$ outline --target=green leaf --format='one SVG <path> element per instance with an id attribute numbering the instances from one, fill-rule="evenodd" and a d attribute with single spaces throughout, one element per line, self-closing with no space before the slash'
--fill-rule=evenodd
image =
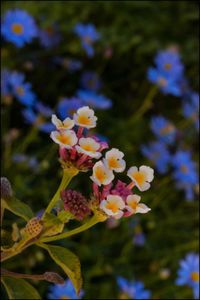
<path id="1" fill-rule="evenodd" d="M 49 213 L 46 213 L 43 219 L 45 228 L 44 234 L 43 232 L 42 236 L 50 236 L 55 235 L 62 232 L 64 227 L 64 223 L 57 217 Z"/>
<path id="2" fill-rule="evenodd" d="M 15 198 L 11 198 L 11 199 L 5 201 L 4 199 L 1 199 L 2 205 L 3 206 L 10 211 L 16 215 L 22 218 L 27 221 L 33 217 L 34 215 L 30 207 L 26 204 Z"/>
<path id="3" fill-rule="evenodd" d="M 82 284 L 81 269 L 80 262 L 77 256 L 69 250 L 65 248 L 58 246 L 50 245 L 39 243 L 38 244 L 38 245 L 47 250 L 51 257 L 64 271 L 68 276 L 72 282 L 77 293 L 78 294 L 79 294 Z"/>
<path id="4" fill-rule="evenodd" d="M 8 277 L 4 277 L 2 278 L 1 279 L 3 284 L 8 294 L 9 299 L 41 299 L 41 298 L 36 289 L 26 281 L 23 279 Z"/>

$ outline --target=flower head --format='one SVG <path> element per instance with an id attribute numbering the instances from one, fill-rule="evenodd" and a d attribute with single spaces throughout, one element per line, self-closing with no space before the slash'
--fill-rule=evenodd
<path id="1" fill-rule="evenodd" d="M 31 42 L 33 38 L 37 36 L 37 28 L 34 20 L 26 11 L 18 9 L 14 9 L 16 10 L 11 10 L 7 11 L 4 17 L 1 30 L 3 36 L 6 40 L 11 42 L 15 44 L 17 47 L 21 47 L 25 45 L 26 43 L 30 43 Z"/>
<path id="2" fill-rule="evenodd" d="M 63 130 L 72 129 L 74 126 L 74 121 L 68 117 L 66 118 L 62 121 L 59 119 L 57 117 L 54 113 L 52 116 L 52 123 L 57 127 L 55 128 L 59 130 Z"/>
<path id="3" fill-rule="evenodd" d="M 124 294 L 122 295 L 131 299 L 149 299 L 151 295 L 150 291 L 144 289 L 144 285 L 142 282 L 138 281 L 129 281 L 122 277 L 118 277 L 117 280 L 117 282 L 121 292 Z M 124 298 L 122 299 L 127 299 L 125 298 Z"/>
<path id="4" fill-rule="evenodd" d="M 144 156 L 146 157 L 152 162 L 159 173 L 162 174 L 166 173 L 168 171 L 169 165 L 171 161 L 171 156 L 169 151 L 166 146 L 163 142 L 155 141 L 157 142 L 152 142 L 148 145 L 143 145 L 141 146 L 141 150 Z"/>
<path id="5" fill-rule="evenodd" d="M 85 106 L 80 108 L 76 111 L 78 112 L 74 114 L 74 120 L 76 125 L 87 128 L 92 128 L 96 127 L 96 124 L 97 118 L 94 114 L 94 111 L 87 106 Z"/>
<path id="6" fill-rule="evenodd" d="M 63 190 L 61 193 L 61 197 L 64 202 L 64 209 L 71 212 L 75 217 L 76 219 L 81 221 L 82 220 L 90 213 L 90 211 L 87 200 L 86 199 L 82 194 L 76 191 L 70 190 Z"/>
<path id="7" fill-rule="evenodd" d="M 86 90 L 97 91 L 99 90 L 101 86 L 101 82 L 98 74 L 94 72 L 90 71 L 87 71 L 83 73 L 81 77 L 81 87 Z"/>
<path id="8" fill-rule="evenodd" d="M 81 40 L 82 46 L 86 52 L 89 57 L 91 57 L 95 54 L 94 53 L 93 43 L 99 39 L 100 37 L 100 35 L 96 30 L 95 26 L 92 24 L 84 24 L 78 23 L 74 28 L 74 32 L 75 32 L 77 36 L 79 36 Z"/>
<path id="9" fill-rule="evenodd" d="M 96 93 L 96 92 L 89 90 L 84 90 L 80 89 L 82 90 L 78 90 L 77 95 L 80 99 L 85 105 L 89 105 L 94 108 L 101 109 L 109 109 L 112 105 L 112 101 L 103 95 L 99 94 Z"/>
<path id="10" fill-rule="evenodd" d="M 134 195 L 129 195 L 126 200 L 127 206 L 126 204 L 126 208 L 131 214 L 140 213 L 146 213 L 151 210 L 149 207 L 142 203 L 139 203 L 141 199 L 141 197 L 137 195 L 133 194 Z"/>
<path id="11" fill-rule="evenodd" d="M 69 99 L 67 98 L 63 98 L 58 104 L 57 110 L 59 117 L 63 119 L 69 116 L 73 116 L 77 109 L 81 108 L 84 104 L 83 103 L 80 99 L 74 97 Z"/>
<path id="12" fill-rule="evenodd" d="M 32 87 L 30 83 L 24 82 L 25 77 L 24 74 L 15 71 L 10 74 L 9 82 L 11 89 L 12 94 L 16 97 L 19 102 L 29 107 L 34 105 L 36 101 L 36 96 L 32 90 Z"/>
<path id="13" fill-rule="evenodd" d="M 61 131 L 55 131 L 51 132 L 51 137 L 54 142 L 67 149 L 69 149 L 76 144 L 78 140 L 76 135 L 74 131 L 72 130 L 65 130 Z"/>
<path id="14" fill-rule="evenodd" d="M 179 285 L 187 285 L 191 287 L 193 289 L 194 299 L 199 299 L 199 255 L 194 253 L 188 253 L 184 259 L 180 261 L 180 267 L 178 271 L 178 277 L 176 281 L 176 284 Z"/>
<path id="15" fill-rule="evenodd" d="M 176 134 L 176 129 L 172 123 L 165 118 L 161 116 L 154 116 L 156 117 L 152 117 L 150 127 L 151 125 L 151 129 L 153 132 L 159 139 L 161 141 L 164 143 L 168 144 L 172 144 L 175 142 Z"/>
<path id="16" fill-rule="evenodd" d="M 80 138 L 79 143 L 80 144 L 76 146 L 76 150 L 80 153 L 82 153 L 90 157 L 96 158 L 100 158 L 101 157 L 101 153 L 97 151 L 100 149 L 100 144 L 93 139 L 88 137 L 89 138 Z"/>
<path id="17" fill-rule="evenodd" d="M 176 181 L 177 188 L 184 190 L 186 195 L 187 200 L 192 200 L 194 196 L 194 188 L 195 186 L 198 182 L 198 176 L 195 162 L 193 161 L 192 160 L 190 151 L 178 150 L 174 155 L 171 162 L 174 169 L 173 173 L 173 177 Z"/>
<path id="18" fill-rule="evenodd" d="M 129 169 L 127 174 L 131 179 L 136 186 L 137 186 L 140 191 L 145 191 L 149 189 L 150 187 L 150 182 L 153 180 L 154 176 L 154 170 L 151 168 L 147 166 L 141 166 L 138 171 L 138 168 L 134 166 Z"/>
<path id="19" fill-rule="evenodd" d="M 39 30 L 38 35 L 40 42 L 41 45 L 46 48 L 51 48 L 58 45 L 59 44 L 61 40 L 61 36 L 56 25 L 52 25 L 54 26 L 50 26 L 43 29 Z"/>
<path id="20" fill-rule="evenodd" d="M 104 185 L 107 185 L 111 183 L 114 178 L 114 174 L 113 174 L 112 170 L 108 169 L 102 161 L 100 161 L 96 163 L 95 164 L 93 167 L 93 173 L 91 177 L 90 177 L 94 183 L 95 182 L 98 186 Z"/>
<path id="21" fill-rule="evenodd" d="M 125 170 L 126 164 L 126 163 L 124 159 L 123 161 L 124 153 L 115 148 L 110 149 L 112 150 L 107 151 L 105 157 L 104 162 L 107 167 L 112 170 L 116 172 L 123 172 Z"/>
<path id="22" fill-rule="evenodd" d="M 182 110 L 184 117 L 185 117 L 192 120 L 197 130 L 199 131 L 199 94 L 194 92 L 191 92 L 185 101 L 183 101 L 183 112 Z"/>
<path id="23" fill-rule="evenodd" d="M 58 299 L 81 299 L 81 298 L 83 295 L 83 291 L 80 292 L 79 296 L 77 296 L 77 295 L 73 286 L 73 285 L 69 279 L 67 279 L 64 284 L 55 284 L 50 286 L 48 295 L 48 299 L 53 299 L 51 300 Z"/>
<path id="24" fill-rule="evenodd" d="M 120 196 L 114 195 L 109 195 L 108 194 L 107 199 L 101 201 L 100 206 L 101 209 L 109 216 L 111 216 L 117 219 L 121 218 L 122 217 L 124 213 L 123 212 L 124 207 L 125 209 L 125 204 L 123 200 Z"/>

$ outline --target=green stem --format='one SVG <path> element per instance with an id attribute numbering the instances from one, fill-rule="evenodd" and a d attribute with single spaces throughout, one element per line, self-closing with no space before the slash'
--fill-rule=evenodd
<path id="1" fill-rule="evenodd" d="M 73 177 L 78 174 L 79 171 L 76 169 L 70 170 L 72 169 L 64 169 L 63 174 L 62 180 L 58 189 L 53 197 L 50 202 L 45 211 L 43 217 L 46 213 L 50 213 L 52 209 L 56 204 L 57 202 L 60 198 L 60 192 L 67 187 Z"/>
<path id="2" fill-rule="evenodd" d="M 138 109 L 134 115 L 134 116 L 133 120 L 135 121 L 136 120 L 142 116 L 143 116 L 146 111 L 151 107 L 152 103 L 152 101 L 158 90 L 158 87 L 155 85 L 153 85 L 150 90 L 143 102 L 139 109 Z"/>
<path id="3" fill-rule="evenodd" d="M 74 229 L 70 231 L 65 232 L 52 237 L 43 238 L 39 241 L 44 242 L 49 242 L 57 240 L 64 239 L 79 233 L 84 231 L 88 229 L 98 223 L 102 221 L 99 217 L 98 215 L 94 215 L 89 221 L 79 227 Z"/>

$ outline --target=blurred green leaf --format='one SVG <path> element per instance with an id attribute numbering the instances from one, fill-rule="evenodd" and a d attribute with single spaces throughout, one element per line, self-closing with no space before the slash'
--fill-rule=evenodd
<path id="1" fill-rule="evenodd" d="M 77 256 L 69 250 L 65 248 L 58 246 L 54 246 L 40 243 L 38 245 L 47 250 L 52 259 L 61 267 L 68 276 L 72 282 L 74 286 L 77 293 L 77 295 L 80 291 L 82 285 L 82 281 L 81 272 L 80 262 Z"/>
<path id="2" fill-rule="evenodd" d="M 23 279 L 9 277 L 5 277 L 1 279 L 4 286 L 8 294 L 9 299 L 41 299 L 41 298 L 36 289 L 26 281 Z"/>
<path id="3" fill-rule="evenodd" d="M 4 204 L 4 207 L 16 215 L 22 218 L 27 221 L 33 217 L 34 215 L 30 207 L 26 204 L 15 198 L 11 198 L 11 199 L 5 201 L 4 199 L 1 199 L 2 203 L 3 206 Z"/>

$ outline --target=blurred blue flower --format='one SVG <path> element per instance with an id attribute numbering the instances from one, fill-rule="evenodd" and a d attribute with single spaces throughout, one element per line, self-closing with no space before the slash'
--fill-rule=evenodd
<path id="1" fill-rule="evenodd" d="M 176 284 L 179 285 L 187 285 L 192 288 L 194 297 L 194 299 L 199 299 L 199 255 L 194 253 L 188 253 L 184 259 L 180 261 L 180 267 L 178 271 L 178 277 L 176 280 Z"/>
<path id="2" fill-rule="evenodd" d="M 155 58 L 154 63 L 155 61 L 156 68 L 149 67 L 147 74 L 148 80 L 152 82 L 153 83 L 157 84 L 161 91 L 165 94 L 171 94 L 175 96 L 180 96 L 182 92 L 181 80 L 184 78 L 184 67 L 181 61 L 180 56 L 177 50 L 172 48 L 171 48 L 164 51 L 159 51 Z"/>
<path id="3" fill-rule="evenodd" d="M 55 284 L 50 286 L 49 290 L 48 299 L 54 299 L 52 300 L 59 299 L 81 299 L 81 298 L 83 295 L 83 291 L 81 290 L 80 294 L 78 297 L 73 286 L 70 280 L 66 280 L 64 284 Z"/>
<path id="4" fill-rule="evenodd" d="M 121 291 L 124 295 L 129 297 L 132 299 L 149 299 L 151 295 L 150 291 L 144 289 L 144 285 L 142 282 L 138 281 L 129 281 L 122 277 L 118 277 L 117 280 L 118 285 Z"/>
<path id="5" fill-rule="evenodd" d="M 71 97 L 73 98 L 64 98 L 58 103 L 57 110 L 58 114 L 61 119 L 65 119 L 67 117 L 72 117 L 74 113 L 75 113 L 77 109 L 84 105 L 83 101 L 75 97 Z"/>
<path id="6" fill-rule="evenodd" d="M 30 156 L 20 153 L 15 153 L 12 157 L 12 161 L 17 164 L 25 163 L 30 169 L 34 171 L 38 171 L 39 169 L 39 163 L 36 157 L 32 156 Z"/>
<path id="7" fill-rule="evenodd" d="M 84 105 L 88 105 L 94 108 L 99 109 L 107 109 L 111 107 L 112 105 L 112 101 L 106 97 L 100 94 L 98 94 L 92 91 L 88 90 L 78 90 L 77 93 L 77 97 L 78 97 L 83 101 Z"/>
<path id="8" fill-rule="evenodd" d="M 24 74 L 15 71 L 11 73 L 10 72 L 10 77 L 9 81 L 11 88 L 11 90 L 12 92 L 19 102 L 27 106 L 33 106 L 36 100 L 36 96 L 33 91 L 32 93 L 31 87 L 32 88 L 31 84 L 29 83 L 24 82 L 25 77 Z"/>
<path id="9" fill-rule="evenodd" d="M 10 73 L 7 69 L 3 69 L 2 71 L 1 69 L 1 95 L 4 96 L 10 96 L 11 94 L 10 79 Z"/>
<path id="10" fill-rule="evenodd" d="M 56 25 L 52 25 L 44 29 L 39 30 L 38 35 L 40 42 L 41 45 L 46 48 L 51 48 L 58 45 L 59 44 L 61 40 L 61 36 Z"/>
<path id="11" fill-rule="evenodd" d="M 172 144 L 175 142 L 176 134 L 176 129 L 172 123 L 168 120 L 162 116 L 155 116 L 151 118 L 150 126 L 152 131 L 158 139 L 162 142 L 166 144 Z"/>
<path id="12" fill-rule="evenodd" d="M 31 42 L 33 38 L 37 36 L 37 27 L 35 22 L 32 16 L 29 15 L 26 11 L 18 9 L 14 9 L 16 10 L 11 10 L 7 11 L 4 17 L 3 22 L 1 28 L 1 32 L 3 36 L 6 40 L 11 42 L 15 44 L 17 47 L 21 47 L 25 45 L 26 43 L 30 43 Z"/>
<path id="13" fill-rule="evenodd" d="M 164 94 L 171 94 L 175 96 L 181 96 L 181 88 L 180 84 L 178 80 L 176 80 L 169 75 L 167 75 L 163 72 L 155 68 L 149 68 L 147 72 L 147 77 L 149 81 L 157 85 Z"/>
<path id="14" fill-rule="evenodd" d="M 171 163 L 174 168 L 173 174 L 173 178 L 176 180 L 176 184 L 177 188 L 182 189 L 185 191 L 187 201 L 188 200 L 193 200 L 194 194 L 194 186 L 199 183 L 198 182 L 198 175 L 195 162 L 192 161 L 191 154 L 189 151 L 179 150 L 173 155 Z"/>
<path id="15" fill-rule="evenodd" d="M 74 32 L 79 36 L 81 40 L 82 46 L 85 50 L 88 56 L 89 57 L 90 57 L 94 56 L 94 52 L 93 43 L 98 40 L 99 40 L 100 36 L 100 35 L 96 30 L 95 26 L 92 24 L 84 24 L 78 23 L 74 28 Z"/>
<path id="16" fill-rule="evenodd" d="M 146 239 L 145 234 L 142 232 L 136 232 L 134 235 L 133 240 L 133 244 L 137 246 L 144 246 Z"/>
<path id="17" fill-rule="evenodd" d="M 34 124 L 39 130 L 46 133 L 50 133 L 51 131 L 55 129 L 54 125 L 50 122 L 48 120 L 52 114 L 52 109 L 47 106 L 46 106 L 40 102 L 36 104 L 34 108 L 28 108 L 23 110 L 22 113 L 23 116 L 26 122 L 30 124 Z"/>
<path id="18" fill-rule="evenodd" d="M 194 92 L 191 92 L 185 101 L 183 101 L 183 113 L 184 117 L 194 120 L 193 121 L 197 130 L 199 131 L 199 94 Z"/>
<path id="19" fill-rule="evenodd" d="M 102 84 L 100 80 L 99 75 L 95 72 L 90 71 L 86 71 L 81 75 L 81 79 L 80 84 L 81 82 L 81 88 L 88 90 L 97 91 L 100 89 Z"/>
<path id="20" fill-rule="evenodd" d="M 143 155 L 151 161 L 154 165 L 157 171 L 161 174 L 165 174 L 168 170 L 169 165 L 171 158 L 170 152 L 168 150 L 165 144 L 161 142 L 157 141 L 156 142 L 152 142 L 148 145 L 142 145 L 141 147 L 141 151 Z"/>
<path id="21" fill-rule="evenodd" d="M 172 77 L 173 78 L 179 79 L 183 77 L 184 67 L 181 61 L 181 60 L 179 52 L 174 49 L 166 49 L 168 50 L 161 51 L 160 50 L 156 56 L 154 61 L 157 68 L 159 70 L 168 76 Z"/>
<path id="22" fill-rule="evenodd" d="M 68 70 L 68 71 L 72 73 L 81 69 L 82 67 L 82 62 L 79 60 L 72 58 L 63 57 L 59 56 L 57 56 L 53 58 L 54 63 L 55 63 L 62 66 Z"/>

